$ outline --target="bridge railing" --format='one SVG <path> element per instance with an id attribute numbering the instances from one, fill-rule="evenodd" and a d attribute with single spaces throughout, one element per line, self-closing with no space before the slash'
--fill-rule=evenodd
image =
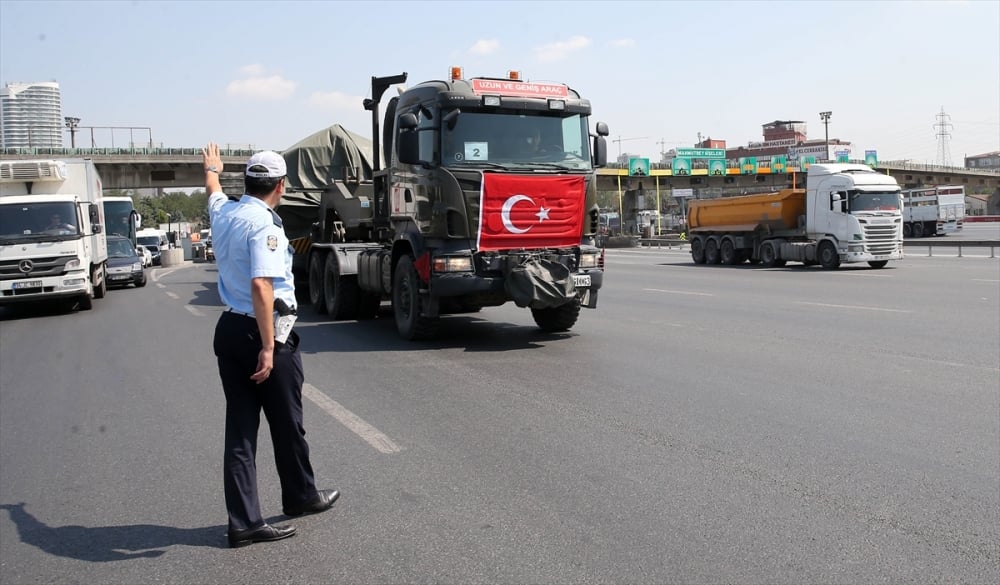
<path id="1" fill-rule="evenodd" d="M 167 157 L 186 156 L 201 156 L 201 147 L 181 148 L 116 147 L 108 148 L 85 148 L 19 147 L 17 148 L 5 148 L 0 151 L 0 155 L 13 156 L 50 156 L 63 158 L 70 157 L 133 156 Z M 244 157 L 248 158 L 258 151 L 249 149 L 220 148 L 220 155 L 224 157 Z"/>

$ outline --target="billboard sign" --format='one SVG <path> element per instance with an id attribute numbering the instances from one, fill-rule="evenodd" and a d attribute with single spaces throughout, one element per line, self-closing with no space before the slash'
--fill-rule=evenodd
<path id="1" fill-rule="evenodd" d="M 649 176 L 649 158 L 629 158 L 629 176 Z"/>
<path id="2" fill-rule="evenodd" d="M 672 174 L 676 176 L 689 176 L 691 173 L 691 158 L 685 158 L 675 157 L 672 161 Z"/>
<path id="3" fill-rule="evenodd" d="M 725 159 L 725 149 L 707 148 L 676 148 L 676 157 L 694 158 Z"/>

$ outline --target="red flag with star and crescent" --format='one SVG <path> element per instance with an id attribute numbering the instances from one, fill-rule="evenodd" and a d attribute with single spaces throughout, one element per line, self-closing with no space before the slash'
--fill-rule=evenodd
<path id="1" fill-rule="evenodd" d="M 486 173 L 484 177 L 480 205 L 478 244 L 479 251 L 568 247 L 580 245 L 582 239 L 584 215 L 585 183 L 583 176 L 529 176 Z"/>

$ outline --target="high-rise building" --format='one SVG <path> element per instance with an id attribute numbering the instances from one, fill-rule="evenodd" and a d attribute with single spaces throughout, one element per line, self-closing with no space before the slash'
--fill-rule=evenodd
<path id="1" fill-rule="evenodd" d="M 0 92 L 0 146 L 7 148 L 26 147 L 63 147 L 63 120 L 61 106 L 61 93 L 57 82 L 38 82 L 36 83 L 8 83 Z"/>

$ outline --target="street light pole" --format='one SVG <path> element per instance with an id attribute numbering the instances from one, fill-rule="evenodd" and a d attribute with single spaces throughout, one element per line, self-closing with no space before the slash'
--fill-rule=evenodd
<path id="1" fill-rule="evenodd" d="M 75 141 L 75 135 L 79 124 L 81 119 L 77 117 L 65 117 L 64 119 L 71 136 L 71 148 L 76 148 Z"/>
<path id="2" fill-rule="evenodd" d="M 820 117 L 824 124 L 825 128 L 825 153 L 824 160 L 830 160 L 829 153 L 829 135 L 828 130 L 829 122 L 832 112 L 830 111 L 820 112 Z"/>

